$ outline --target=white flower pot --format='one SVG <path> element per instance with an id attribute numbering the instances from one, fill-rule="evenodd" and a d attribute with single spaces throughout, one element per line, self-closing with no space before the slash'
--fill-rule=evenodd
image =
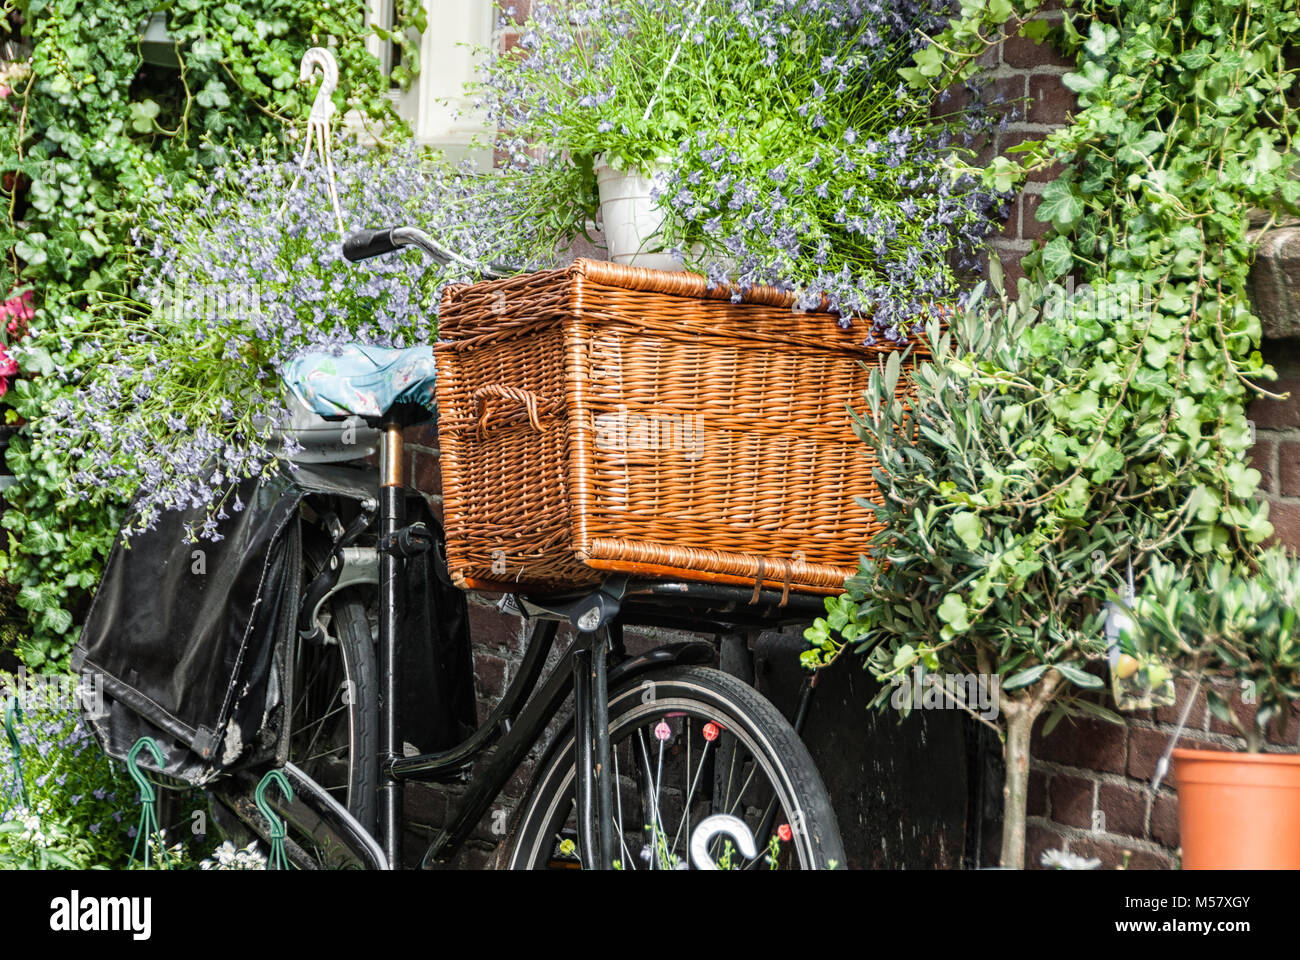
<path id="1" fill-rule="evenodd" d="M 594 169 L 596 175 L 604 227 L 604 235 L 610 259 L 620 264 L 664 270 L 682 270 L 683 266 L 664 250 L 660 234 L 665 217 L 651 196 L 653 179 L 637 172 L 620 170 L 608 165 L 602 157 L 597 159 Z"/>

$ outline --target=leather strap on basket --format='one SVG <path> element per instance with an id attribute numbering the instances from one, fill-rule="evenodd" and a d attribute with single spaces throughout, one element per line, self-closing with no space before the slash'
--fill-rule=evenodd
<path id="1" fill-rule="evenodd" d="M 790 590 L 792 585 L 794 563 L 801 562 L 805 559 L 805 554 L 801 551 L 795 551 L 790 560 L 784 561 L 785 575 L 783 586 L 782 597 L 779 606 L 784 608 L 787 604 Z"/>
<path id="2" fill-rule="evenodd" d="M 754 590 L 749 603 L 752 605 L 758 603 L 766 572 L 766 559 L 762 557 L 758 557 L 758 571 L 756 576 Z"/>
<path id="3" fill-rule="evenodd" d="M 789 560 L 784 559 L 779 561 L 783 574 L 782 596 L 778 607 L 785 607 L 788 603 L 789 594 L 793 583 L 793 571 L 795 562 L 803 561 L 806 557 L 802 551 L 795 551 Z M 758 561 L 759 567 L 756 576 L 754 590 L 750 600 L 750 604 L 756 604 L 760 598 L 762 586 L 766 578 L 767 559 L 759 556 Z"/>
<path id="4" fill-rule="evenodd" d="M 487 426 L 498 401 L 502 400 L 522 406 L 527 415 L 529 423 L 536 432 L 542 432 L 540 420 L 541 414 L 553 412 L 558 405 L 554 400 L 544 400 L 531 391 L 497 384 L 489 384 L 477 388 L 472 395 L 478 411 L 478 433 L 481 438 L 486 432 Z"/>

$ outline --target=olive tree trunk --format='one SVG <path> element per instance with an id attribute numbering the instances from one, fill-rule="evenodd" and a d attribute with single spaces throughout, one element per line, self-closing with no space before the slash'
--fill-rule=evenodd
<path id="1" fill-rule="evenodd" d="M 1005 701 L 1001 706 L 1006 732 L 1004 755 L 1005 764 L 1003 824 L 1000 863 L 1003 868 L 1023 869 L 1025 856 L 1027 800 L 1031 753 L 1030 749 L 1033 727 L 1044 709 L 1055 695 L 1061 677 L 1054 669 L 1032 688 L 1026 698 Z"/>

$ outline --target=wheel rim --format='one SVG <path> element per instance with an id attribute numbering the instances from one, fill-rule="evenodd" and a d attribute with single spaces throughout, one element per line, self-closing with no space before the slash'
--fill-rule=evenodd
<path id="1" fill-rule="evenodd" d="M 698 866 L 691 856 L 691 840 L 719 814 L 740 819 L 754 841 L 754 857 L 743 854 L 744 839 L 718 832 L 698 849 L 721 869 L 809 869 L 814 854 L 791 785 L 755 736 L 724 710 L 692 699 L 672 697 L 634 706 L 621 715 L 611 728 L 611 764 L 614 772 L 615 862 L 617 869 L 681 869 Z M 522 856 L 528 866 L 575 867 L 579 865 L 575 815 L 575 767 L 570 761 L 540 818 L 544 828 L 537 831 Z M 567 745 L 562 754 L 572 758 L 572 747 Z"/>

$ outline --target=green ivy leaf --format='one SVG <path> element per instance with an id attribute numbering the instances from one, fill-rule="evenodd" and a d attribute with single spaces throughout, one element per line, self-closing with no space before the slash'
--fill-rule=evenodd
<path id="1" fill-rule="evenodd" d="M 1068 239 L 1063 236 L 1055 236 L 1042 249 L 1041 265 L 1046 276 L 1053 280 L 1069 273 L 1074 265 L 1073 254 Z"/>
<path id="2" fill-rule="evenodd" d="M 1078 222 L 1084 211 L 1084 202 L 1076 191 L 1072 182 L 1065 178 L 1060 178 L 1047 184 L 1043 191 L 1041 200 L 1035 212 L 1035 218 L 1041 222 L 1050 222 L 1058 232 L 1065 233 Z"/>
<path id="3" fill-rule="evenodd" d="M 131 128 L 140 133 L 149 133 L 153 131 L 155 118 L 160 114 L 160 106 L 154 101 L 150 99 L 130 104 L 131 122 Z"/>

